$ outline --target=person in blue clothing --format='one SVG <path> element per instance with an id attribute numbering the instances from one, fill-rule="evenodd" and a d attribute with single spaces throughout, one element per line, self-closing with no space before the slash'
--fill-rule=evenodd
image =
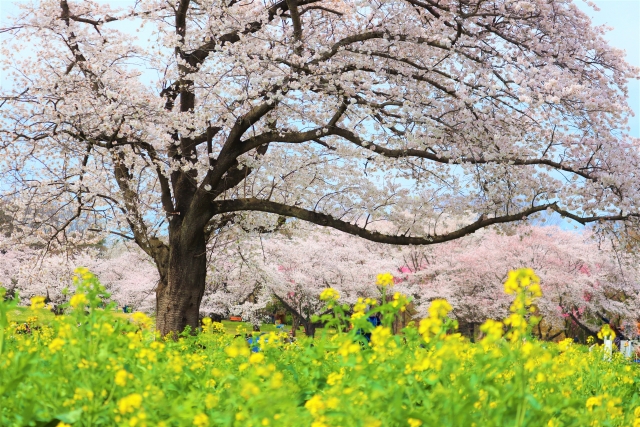
<path id="1" fill-rule="evenodd" d="M 375 327 L 380 326 L 381 324 L 381 318 L 380 313 L 376 313 L 375 315 L 369 316 L 367 320 Z"/>
<path id="2" fill-rule="evenodd" d="M 260 328 L 258 325 L 254 325 L 253 330 L 254 334 L 252 335 L 248 335 L 247 337 L 247 341 L 251 350 L 251 352 L 255 352 L 256 353 L 260 351 L 260 348 L 258 344 L 263 334 L 261 333 Z M 255 334 L 257 333 L 258 335 Z"/>
<path id="3" fill-rule="evenodd" d="M 367 320 L 372 324 L 374 328 L 381 325 L 381 317 L 379 312 L 368 317 Z M 357 330 L 357 335 L 361 335 L 367 342 L 370 342 L 371 337 L 371 333 L 369 332 L 365 332 L 361 330 Z"/>

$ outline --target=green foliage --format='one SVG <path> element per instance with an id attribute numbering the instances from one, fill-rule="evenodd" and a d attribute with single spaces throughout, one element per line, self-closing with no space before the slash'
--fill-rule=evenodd
<path id="1" fill-rule="evenodd" d="M 33 310 L 27 307 L 17 306 L 7 312 L 8 319 L 10 322 L 21 323 L 26 323 L 29 318 L 35 315 L 38 317 L 39 324 L 43 324 L 47 325 L 54 320 L 54 314 L 50 310 L 46 309 Z"/>
<path id="2" fill-rule="evenodd" d="M 15 301 L 0 302 L 0 425 L 5 426 L 270 426 L 386 426 L 577 426 L 640 426 L 639 370 L 619 356 L 605 362 L 601 348 L 592 349 L 565 341 L 559 343 L 537 342 L 529 337 L 525 312 L 530 310 L 536 295 L 535 281 L 523 273 L 511 276 L 508 290 L 517 294 L 508 329 L 501 322 L 489 322 L 482 327 L 486 337 L 474 345 L 454 332 L 455 324 L 446 317 L 449 308 L 446 301 L 434 301 L 428 317 L 417 326 L 408 326 L 401 335 L 392 335 L 389 320 L 410 302 L 397 292 L 386 304 L 360 300 L 353 308 L 338 304 L 337 292 L 322 293 L 334 313 L 323 319 L 330 325 L 314 340 L 304 338 L 289 343 L 285 335 L 272 331 L 259 337 L 259 352 L 252 352 L 245 339 L 226 333 L 224 325 L 208 321 L 198 335 L 183 334 L 177 341 L 161 339 L 154 334 L 152 319 L 139 312 L 129 317 L 114 314 L 111 308 L 97 309 L 107 296 L 95 277 L 84 270 L 78 270 L 78 293 L 71 298 L 67 314 L 36 325 L 27 334 L 5 316 L 15 308 Z M 375 328 L 366 319 L 373 310 L 383 314 L 383 325 Z M 32 300 L 33 314 L 37 314 L 42 301 Z M 371 333 L 371 344 L 362 339 L 364 333 Z"/>

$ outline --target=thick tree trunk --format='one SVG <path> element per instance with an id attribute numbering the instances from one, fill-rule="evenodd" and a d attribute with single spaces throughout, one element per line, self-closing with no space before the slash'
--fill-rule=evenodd
<path id="1" fill-rule="evenodd" d="M 204 292 L 206 275 L 206 246 L 203 234 L 191 239 L 186 239 L 180 235 L 170 239 L 170 253 L 166 280 L 161 282 L 157 287 L 156 328 L 163 336 L 182 332 L 188 325 L 194 332 L 199 326 L 199 309 Z"/>
<path id="2" fill-rule="evenodd" d="M 309 337 L 314 337 L 315 335 L 317 324 L 307 319 L 304 323 L 304 328 L 305 334 Z"/>
<path id="3" fill-rule="evenodd" d="M 296 336 L 298 328 L 299 328 L 300 324 L 300 317 L 293 312 L 292 313 L 292 323 L 291 336 L 294 337 Z"/>

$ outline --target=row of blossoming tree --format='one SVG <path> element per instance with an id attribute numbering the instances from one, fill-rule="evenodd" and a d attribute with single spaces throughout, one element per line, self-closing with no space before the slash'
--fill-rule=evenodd
<path id="1" fill-rule="evenodd" d="M 542 317 L 537 333 L 544 340 L 578 332 L 595 331 L 602 317 L 623 321 L 634 321 L 640 307 L 640 275 L 635 258 L 623 250 L 616 250 L 610 243 L 597 241 L 592 234 L 567 231 L 554 227 L 520 226 L 505 231 L 489 230 L 435 247 L 404 247 L 381 245 L 320 228 L 297 229 L 289 232 L 245 236 L 216 250 L 226 255 L 212 264 L 202 306 L 203 313 L 225 316 L 234 314 L 256 323 L 263 320 L 265 306 L 275 301 L 292 313 L 294 319 L 310 334 L 314 329 L 313 316 L 320 315 L 323 302 L 318 298 L 323 289 L 331 287 L 338 291 L 343 302 L 354 303 L 360 298 L 380 299 L 380 289 L 375 285 L 378 272 L 391 272 L 395 277 L 394 291 L 400 291 L 413 298 L 411 317 L 422 318 L 432 300 L 445 297 L 453 307 L 452 315 L 462 324 L 481 324 L 488 318 L 499 319 L 507 317 L 510 300 L 504 295 L 502 287 L 508 271 L 525 266 L 533 267 L 541 278 L 543 295 L 538 304 L 538 315 Z M 98 275 L 119 303 L 139 310 L 154 311 L 155 286 L 159 278 L 151 260 L 133 246 L 118 245 L 109 251 L 85 250 L 77 256 L 57 255 L 40 258 L 40 252 L 7 250 L 0 256 L 0 283 L 16 288 L 26 297 L 49 294 L 53 302 L 62 302 L 62 288 L 69 286 L 73 268 L 78 265 L 86 266 Z"/>

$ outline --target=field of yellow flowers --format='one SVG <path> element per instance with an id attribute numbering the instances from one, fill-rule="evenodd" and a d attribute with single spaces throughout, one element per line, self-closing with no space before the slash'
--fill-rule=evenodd
<path id="1" fill-rule="evenodd" d="M 155 336 L 145 315 L 137 312 L 132 321 L 96 308 L 107 295 L 97 279 L 85 270 L 79 270 L 77 291 L 70 301 L 69 313 L 41 326 L 33 317 L 29 333 L 8 322 L 7 315 L 16 302 L 0 302 L 0 426 L 310 426 L 414 427 L 423 426 L 640 426 L 639 370 L 620 356 L 606 361 L 600 348 L 589 349 L 566 341 L 559 343 L 537 342 L 529 336 L 540 288 L 531 269 L 512 272 L 504 289 L 515 296 L 510 317 L 501 321 L 488 321 L 482 328 L 486 337 L 474 344 L 454 333 L 455 323 L 446 317 L 451 306 L 444 300 L 433 301 L 428 318 L 396 335 L 391 334 L 390 321 L 409 304 L 407 298 L 397 293 L 381 306 L 372 301 L 361 301 L 352 308 L 340 304 L 338 292 L 326 290 L 321 297 L 333 311 L 323 319 L 334 334 L 291 342 L 274 332 L 262 336 L 256 348 L 251 349 L 243 337 L 234 338 L 215 323 L 204 324 L 202 332 L 165 340 Z M 366 320 L 365 310 L 382 313 L 383 324 L 375 328 Z M 384 293 L 390 292 L 389 278 L 381 274 L 379 284 Z M 42 299 L 32 299 L 34 314 L 43 304 Z M 363 333 L 371 333 L 370 345 L 363 338 Z"/>

